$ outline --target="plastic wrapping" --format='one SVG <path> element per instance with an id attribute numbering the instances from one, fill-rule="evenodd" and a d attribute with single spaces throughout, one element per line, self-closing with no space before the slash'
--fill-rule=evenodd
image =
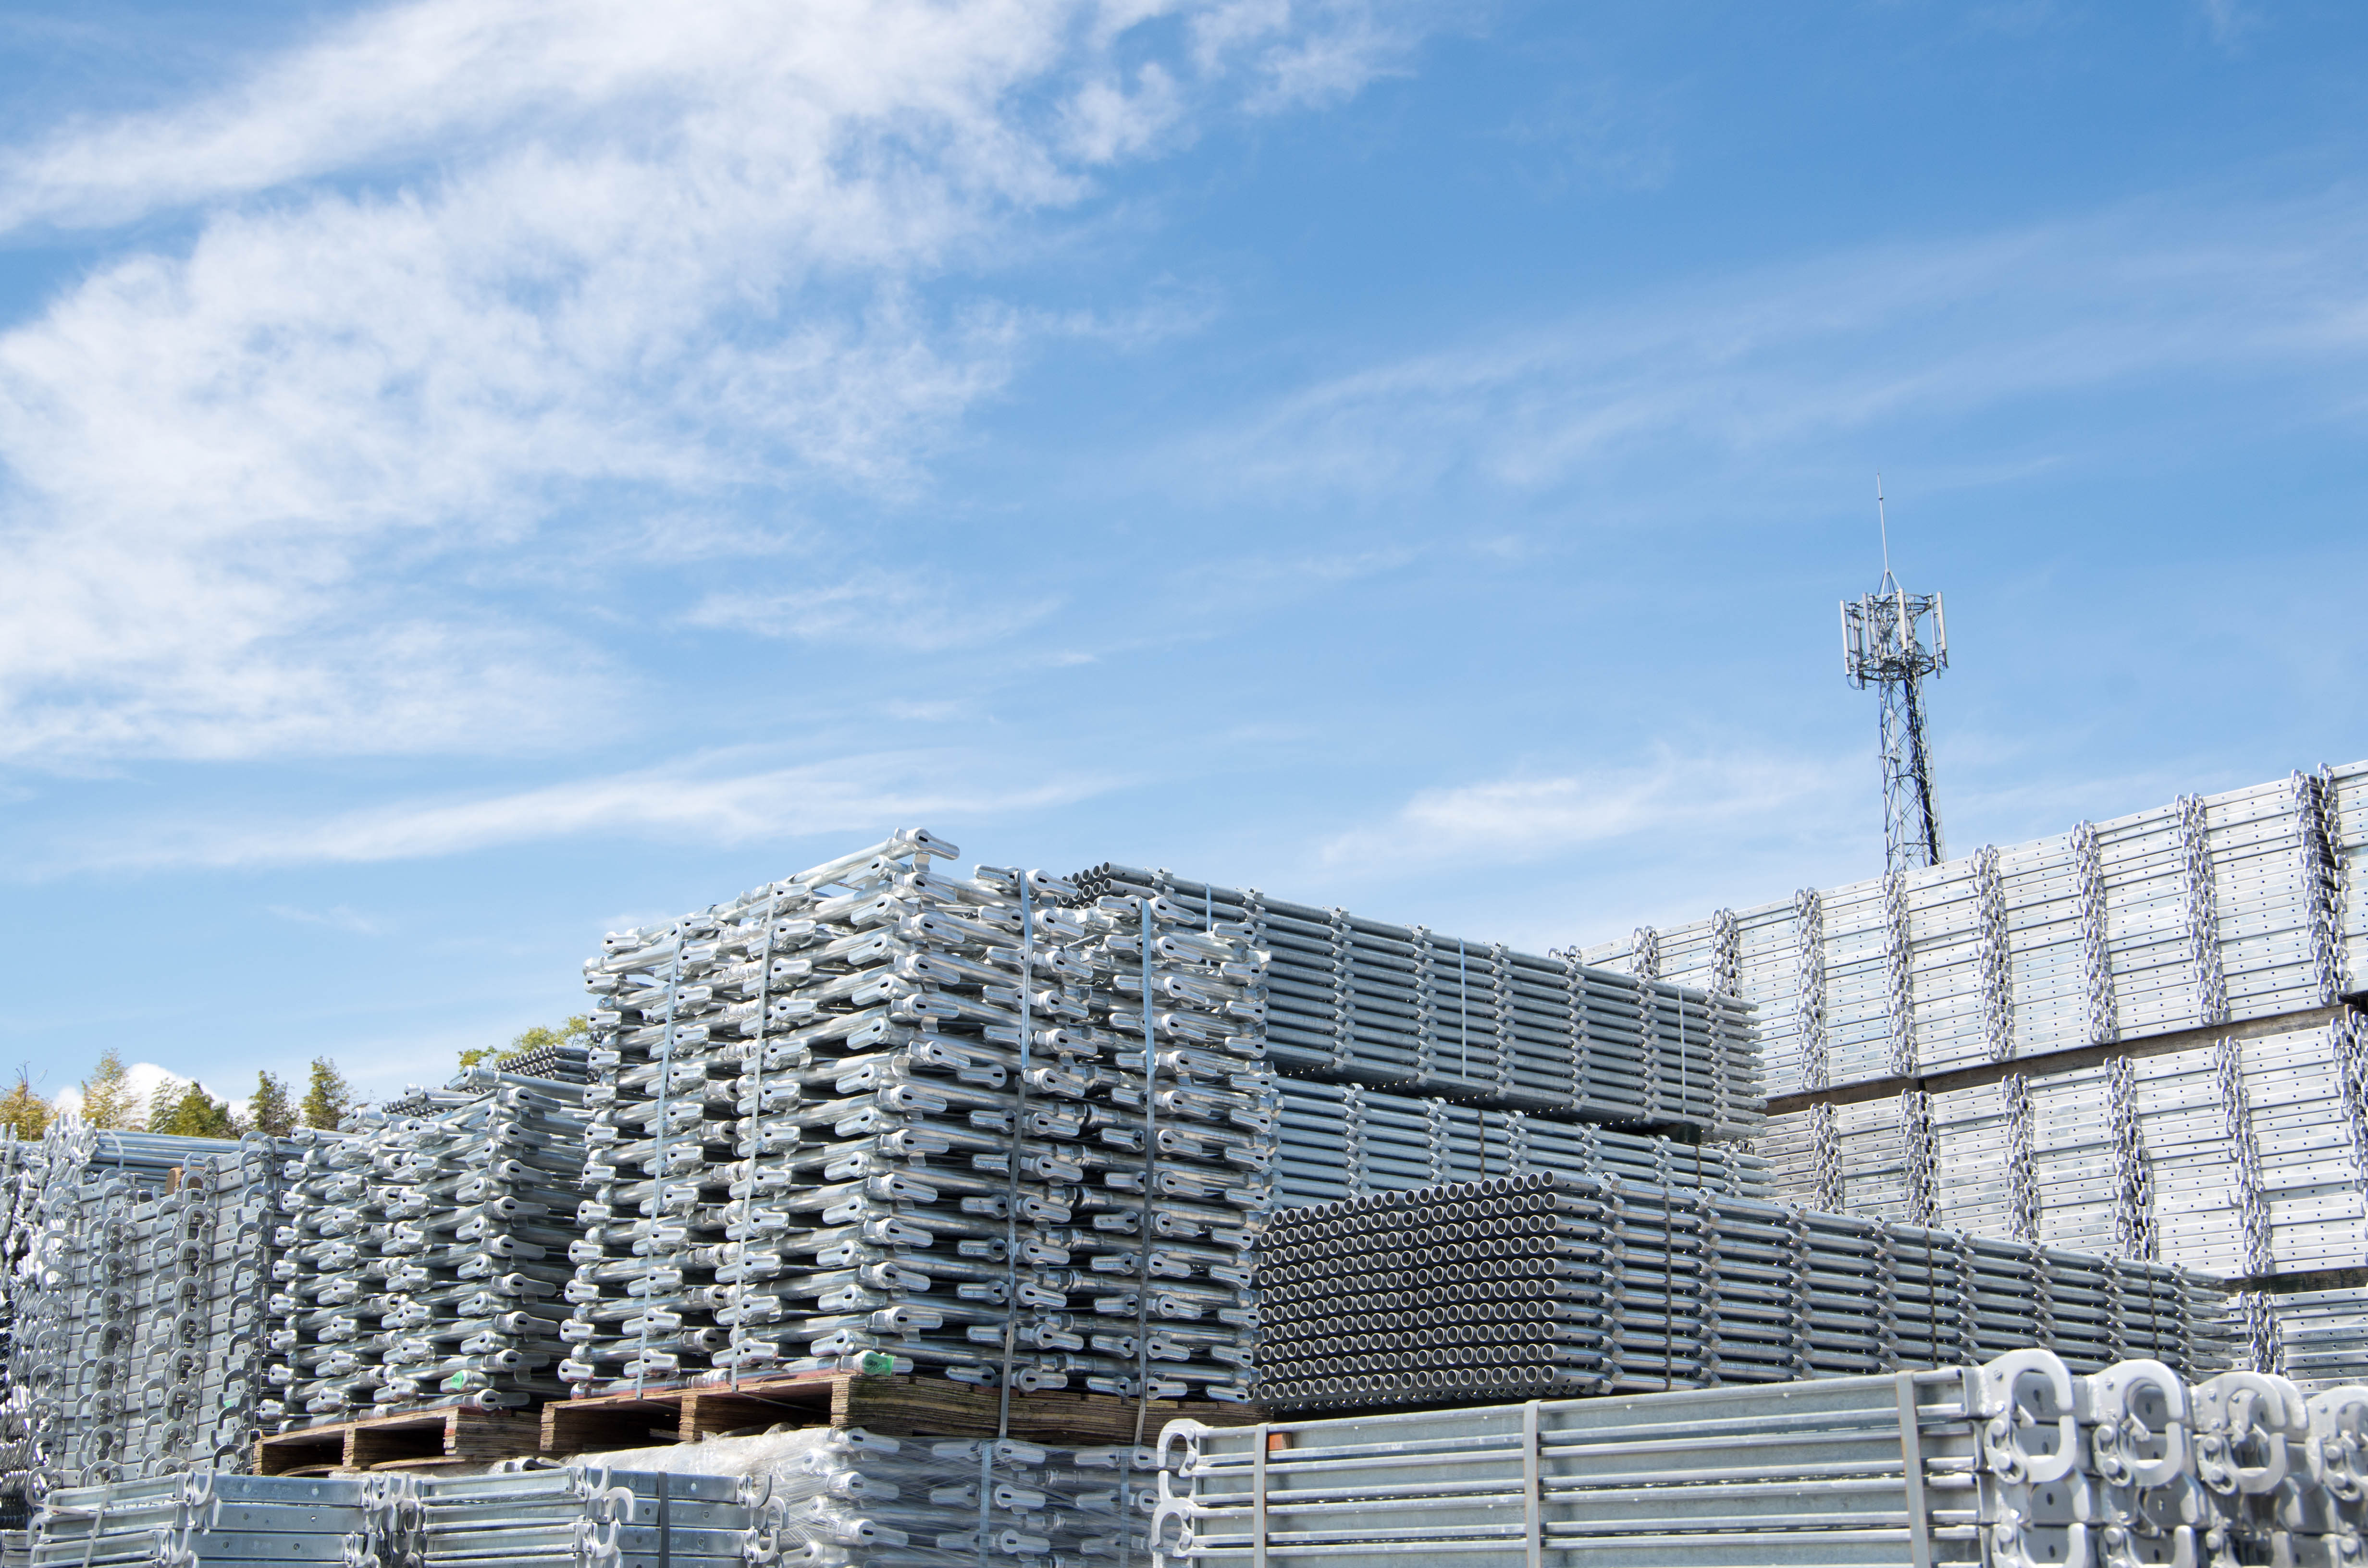
<path id="1" fill-rule="evenodd" d="M 1008 1439 L 893 1438 L 853 1429 L 820 1428 L 579 1456 L 569 1462 L 579 1471 L 664 1471 L 737 1477 L 741 1496 L 761 1514 L 751 1549 L 753 1568 L 977 1568 L 982 1561 L 1014 1562 L 1021 1568 L 1131 1559 L 1148 1563 L 1150 1517 L 1157 1498 L 1156 1458 L 1149 1448 L 1054 1448 Z"/>

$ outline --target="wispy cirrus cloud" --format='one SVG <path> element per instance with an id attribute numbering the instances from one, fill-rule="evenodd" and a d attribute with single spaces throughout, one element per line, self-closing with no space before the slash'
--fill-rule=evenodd
<path id="1" fill-rule="evenodd" d="M 814 642 L 839 640 L 927 652 L 996 641 L 1036 624 L 1058 608 L 1058 598 L 1044 597 L 1004 605 L 979 602 L 975 591 L 966 594 L 916 567 L 905 570 L 865 569 L 836 581 L 778 588 L 764 588 L 710 594 L 692 608 L 686 619 L 694 626 Z"/>
<path id="2" fill-rule="evenodd" d="M 951 748 L 852 756 L 792 766 L 746 769 L 746 756 L 694 757 L 669 766 L 577 779 L 523 790 L 404 801 L 303 821 L 260 823 L 232 818 L 154 822 L 101 843 L 55 846 L 48 861 L 26 868 L 35 877 L 81 870 L 355 864 L 450 856 L 501 846 L 593 835 L 649 837 L 729 846 L 758 844 L 814 834 L 849 834 L 1071 803 L 1110 789 L 1113 779 L 1079 771 L 1004 777 L 993 758 Z"/>
<path id="3" fill-rule="evenodd" d="M 1871 247 L 1736 275 L 1689 278 L 1508 334 L 1390 358 L 1319 381 L 1179 444 L 1174 467 L 1206 484 L 1376 495 L 1422 489 L 1457 476 L 1527 491 L 1599 478 L 1635 460 L 1665 472 L 1679 458 L 1803 449 L 1901 421 L 1934 422 L 2151 378 L 2198 373 L 2225 386 L 2260 370 L 2339 372 L 2319 406 L 2331 418 L 2357 415 L 2350 379 L 2368 355 L 2368 287 L 2356 267 L 2368 214 L 2356 191 L 2337 190 L 2316 199 L 2269 205 L 2205 198 L 2133 204 L 2090 218 L 1930 243 Z"/>
<path id="4" fill-rule="evenodd" d="M 1757 828 L 1798 833 L 1838 822 L 1858 804 L 1851 793 L 1864 767 L 1855 760 L 1738 753 L 1683 755 L 1663 748 L 1641 762 L 1540 777 L 1518 777 L 1420 790 L 1387 817 L 1335 835 L 1322 846 L 1321 859 L 1329 866 L 1360 861 L 1394 864 L 1464 860 L 1485 866 L 1551 858 L 1594 846 L 1650 838 L 1663 842 L 1691 830 L 1714 829 L 1725 838 L 1746 837 Z"/>
<path id="5" fill-rule="evenodd" d="M 1109 168 L 1182 144 L 1212 118 L 1325 99 L 1386 70 L 1421 28 L 1374 0 L 1100 0 L 823 3 L 413 0 L 364 13 L 267 59 L 225 89 L 156 111 L 71 125 L 0 154 L 0 233 L 66 238 L 94 249 L 86 276 L 0 336 L 0 552 L 30 614 L 0 626 L 0 732 L 19 758 L 497 749 L 567 733 L 614 696 L 616 676 L 570 636 L 487 604 L 455 563 L 496 560 L 543 528 L 689 509 L 740 485 L 798 495 L 904 494 L 948 429 L 1004 384 L 1037 334 L 1075 331 L 996 304 L 993 269 L 1040 224 L 1079 211 Z"/>

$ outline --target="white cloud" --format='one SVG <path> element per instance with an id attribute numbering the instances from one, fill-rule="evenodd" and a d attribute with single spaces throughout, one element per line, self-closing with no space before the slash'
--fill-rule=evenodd
<path id="1" fill-rule="evenodd" d="M 614 0 L 418 0 L 372 11 L 281 54 L 213 96 L 156 112 L 74 126 L 0 156 L 0 233 L 183 225 L 191 238 L 105 255 L 41 312 L 0 335 L 0 545 L 22 613 L 0 630 L 0 734 L 18 756 L 228 756 L 298 751 L 411 751 L 535 744 L 594 716 L 615 679 L 569 638 L 527 627 L 438 578 L 449 563 L 511 547 L 555 517 L 685 510 L 740 484 L 896 494 L 955 418 L 1002 385 L 1035 325 L 1009 310 L 930 299 L 928 287 L 989 264 L 1036 219 L 1076 208 L 1109 163 L 1172 147 L 1205 118 L 1321 74 L 1334 95 L 1383 68 L 1406 34 L 1356 4 L 1179 4 L 1187 38 L 1157 62 L 1159 6 L 1021 0 L 709 0 L 652 8 Z"/>
<path id="2" fill-rule="evenodd" d="M 1069 771 L 1048 782 L 1035 773 L 994 784 L 1009 772 L 989 757 L 945 750 L 861 756 L 753 772 L 720 773 L 712 758 L 509 793 L 392 805 L 303 822 L 246 823 L 216 821 L 156 824 L 97 844 L 61 847 L 51 864 L 35 874 L 96 868 L 223 867 L 373 862 L 438 857 L 503 845 L 593 835 L 642 834 L 727 845 L 895 827 L 1068 803 L 1102 791 L 1110 781 Z"/>
<path id="3" fill-rule="evenodd" d="M 2225 48 L 2234 45 L 2259 25 L 2261 18 L 2245 0 L 2199 0 L 2201 10 L 2214 41 Z"/>
<path id="4" fill-rule="evenodd" d="M 169 1084 L 178 1092 L 193 1083 L 214 1097 L 220 1098 L 218 1092 L 203 1083 L 149 1062 L 132 1063 L 126 1069 L 125 1079 L 136 1119 L 142 1124 L 157 1088 Z M 79 1115 L 85 1098 L 79 1083 L 69 1085 L 50 1097 L 53 1111 L 59 1115 Z M 233 1111 L 243 1108 L 244 1102 L 233 1102 Z"/>
<path id="5" fill-rule="evenodd" d="M 687 616 L 692 624 L 781 639 L 896 647 L 911 651 L 932 651 L 998 640 L 1041 620 L 1058 607 L 1053 598 L 1001 604 L 983 599 L 975 586 L 963 590 L 951 587 L 916 567 L 865 569 L 835 583 L 774 591 L 758 590 L 708 595 Z"/>
<path id="6" fill-rule="evenodd" d="M 1693 278 L 1503 336 L 1389 358 L 1317 383 L 1184 445 L 1174 460 L 1178 472 L 1303 494 L 1312 485 L 1367 495 L 1398 494 L 1465 472 L 1512 489 L 1537 489 L 1600 475 L 1614 465 L 1641 459 L 1666 474 L 1679 453 L 1783 450 L 1909 417 L 1923 421 L 2127 381 L 2201 370 L 2229 379 L 2259 367 L 2354 366 L 2368 354 L 2368 293 L 2353 261 L 2368 231 L 2368 211 L 2341 197 L 2280 206 L 2141 205 L 2094 219 L 1930 245 L 1877 247 L 1731 278 Z"/>
<path id="7" fill-rule="evenodd" d="M 1832 820 L 1858 803 L 1851 790 L 1865 769 L 1841 761 L 1747 754 L 1681 756 L 1664 750 L 1647 762 L 1554 777 L 1509 778 L 1419 791 L 1387 819 L 1334 836 L 1321 849 L 1325 864 L 1434 862 L 1452 859 L 1486 865 L 1534 861 L 1596 846 L 1712 829 L 1731 839 L 1778 826 L 1790 833 Z"/>

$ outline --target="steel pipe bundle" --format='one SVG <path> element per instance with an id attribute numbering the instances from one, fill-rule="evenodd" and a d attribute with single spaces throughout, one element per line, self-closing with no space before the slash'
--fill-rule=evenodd
<path id="1" fill-rule="evenodd" d="M 1142 869 L 1108 863 L 1071 878 L 1086 896 L 1160 896 L 1210 922 L 1240 926 L 1269 957 L 1266 1057 L 1280 1074 L 1367 1085 L 1589 1120 L 1696 1129 L 1714 1138 L 1748 1137 L 1763 1117 L 1759 1055 L 1748 1007 L 1706 992 L 1462 940 Z"/>
<path id="2" fill-rule="evenodd" d="M 534 1047 L 493 1063 L 494 1068 L 503 1074 L 577 1085 L 590 1083 L 589 1047 L 574 1041 L 563 1040 Z"/>
<path id="3" fill-rule="evenodd" d="M 2226 1364 L 2219 1291 L 2211 1282 L 2170 1269 L 1603 1178 L 1531 1175 L 1281 1211 L 1271 1221 L 1261 1256 L 1258 1402 L 1274 1409 L 1309 1409 L 1573 1394 L 1880 1372 L 2047 1346 L 2084 1369 L 2138 1355 L 2192 1370 Z"/>
<path id="4" fill-rule="evenodd" d="M 281 1392 L 272 1410 L 284 1426 L 434 1403 L 510 1408 L 565 1391 L 550 1369 L 564 1356 L 558 1294 L 569 1280 L 586 1119 L 583 1085 L 479 1068 L 465 1070 L 446 1091 L 419 1091 L 354 1119 L 354 1133 L 313 1136 L 290 1170 L 295 1193 L 276 1294 L 271 1381 Z"/>
<path id="5" fill-rule="evenodd" d="M 6 1282 L 14 1318 L 9 1380 L 22 1426 L 17 1464 L 51 1485 L 148 1477 L 210 1465 L 240 1466 L 259 1431 L 256 1381 L 266 1329 L 264 1301 L 273 1260 L 279 1148 L 267 1140 L 222 1141 L 86 1131 L 71 1122 L 52 1129 L 37 1148 L 26 1144 L 18 1217 L 25 1232 Z"/>
<path id="6" fill-rule="evenodd" d="M 1698 1187 L 1725 1196 L 1765 1197 L 1768 1186 L 1767 1161 L 1733 1144 L 1693 1143 L 1596 1125 L 1399 1096 L 1360 1087 L 1284 1078 L 1276 1081 L 1280 1102 L 1275 1190 L 1278 1206 L 1293 1207 L 1336 1202 L 1370 1194 L 1541 1172 L 1574 1175 L 1601 1174 L 1631 1181 Z"/>
<path id="7" fill-rule="evenodd" d="M 2192 1386 L 2158 1362 L 2129 1359 L 2081 1375 L 2044 1350 L 2022 1349 L 1978 1366 L 1796 1383 L 1303 1421 L 1227 1430 L 1175 1421 L 1161 1435 L 1161 1495 L 1153 1533 L 1163 1561 L 1230 1568 L 1282 1561 L 1450 1560 L 1494 1568 L 1556 1562 L 1672 1568 L 1759 1568 L 1778 1564 L 1937 1564 L 2338 1563 L 2359 1559 L 2367 1389 L 2345 1389 L 2307 1400 L 2283 1380 L 2234 1372 Z"/>

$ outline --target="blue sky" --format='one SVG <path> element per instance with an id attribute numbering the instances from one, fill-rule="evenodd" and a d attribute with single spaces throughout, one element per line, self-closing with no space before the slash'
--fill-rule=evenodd
<path id="1" fill-rule="evenodd" d="M 603 930 L 690 909 L 916 822 L 987 859 L 1064 870 L 1114 858 L 1539 949 L 1879 870 L 1873 702 L 1841 681 L 1835 600 L 1873 585 L 1877 468 L 1906 583 L 1947 594 L 1955 665 L 1932 691 L 1942 820 L 1955 853 L 2365 754 L 2359 604 L 2368 358 L 2368 17 L 2338 4 L 1395 5 L 1362 0 L 272 4 L 17 3 L 0 17 L 0 539 L 13 595 L 0 631 L 1 897 L 38 987 L 10 1010 L 6 1058 L 54 1090 L 109 1047 L 232 1089 L 326 1051 L 375 1093 L 442 1076 L 453 1054 L 578 1007 L 577 967 Z"/>

